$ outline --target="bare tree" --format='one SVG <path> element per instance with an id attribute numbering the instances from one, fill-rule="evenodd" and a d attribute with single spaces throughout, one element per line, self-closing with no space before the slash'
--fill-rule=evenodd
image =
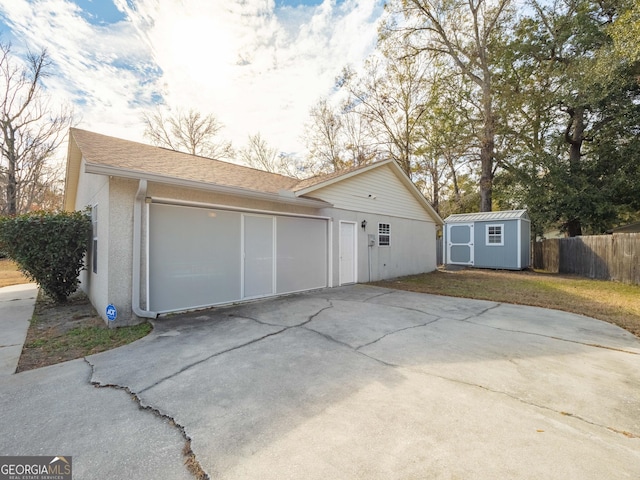
<path id="1" fill-rule="evenodd" d="M 259 132 L 255 134 L 249 135 L 247 145 L 239 151 L 239 159 L 246 165 L 261 170 L 273 173 L 279 173 L 280 169 L 278 153 L 277 149 L 268 145 L 266 141 L 261 136 Z"/>
<path id="2" fill-rule="evenodd" d="M 256 133 L 248 136 L 248 140 L 246 146 L 238 151 L 238 159 L 247 166 L 272 173 L 298 178 L 307 177 L 316 173 L 313 166 L 297 157 L 295 154 L 289 154 L 284 152 L 280 152 L 277 148 L 270 146 L 260 133 Z"/>
<path id="3" fill-rule="evenodd" d="M 0 44 L 0 183 L 4 192 L 1 206 L 2 213 L 10 215 L 27 212 L 33 204 L 46 205 L 45 199 L 53 189 L 52 185 L 59 177 L 54 167 L 47 165 L 64 139 L 67 131 L 72 122 L 73 115 L 70 109 L 62 106 L 58 112 L 52 111 L 42 86 L 42 80 L 47 76 L 50 63 L 46 50 L 42 50 L 39 54 L 29 53 L 24 63 L 13 57 L 10 44 Z"/>
<path id="4" fill-rule="evenodd" d="M 305 125 L 305 141 L 310 158 L 314 166 L 314 174 L 337 172 L 351 167 L 365 165 L 374 160 L 379 152 L 376 147 L 376 142 L 372 139 L 368 119 L 353 111 L 348 111 L 332 108 L 325 97 L 310 109 L 310 122 Z"/>
<path id="5" fill-rule="evenodd" d="M 480 179 L 481 211 L 492 211 L 492 188 L 495 159 L 496 118 L 495 105 L 494 72 L 496 68 L 491 50 L 491 46 L 501 34 L 505 23 L 509 17 L 509 10 L 512 0 L 471 0 L 456 2 L 444 0 L 395 0 L 391 11 L 403 14 L 406 22 L 401 25 L 390 23 L 387 27 L 387 33 L 399 34 L 409 47 L 409 54 L 427 51 L 449 58 L 458 71 L 474 83 L 479 91 L 483 127 L 479 135 L 480 145 L 481 175 Z"/>
<path id="6" fill-rule="evenodd" d="M 371 125 L 368 119 L 354 112 L 343 112 L 343 134 L 345 143 L 346 159 L 347 163 L 351 166 L 361 166 L 366 165 L 379 158 L 382 154 L 376 141 L 373 137 Z"/>
<path id="7" fill-rule="evenodd" d="M 371 127 L 380 149 L 388 156 L 395 159 L 408 176 L 412 177 L 412 170 L 415 165 L 415 154 L 418 130 L 425 112 L 429 93 L 425 81 L 430 62 L 425 57 L 396 55 L 395 45 L 385 45 L 383 50 L 385 58 L 372 57 L 367 61 L 364 73 L 359 75 L 346 67 L 339 82 L 340 86 L 348 92 L 349 98 L 345 110 L 359 114 Z"/>
<path id="8" fill-rule="evenodd" d="M 325 98 L 319 100 L 317 104 L 312 107 L 310 111 L 310 123 L 307 124 L 305 130 L 305 142 L 310 155 L 312 158 L 320 163 L 319 168 L 322 171 L 340 171 L 345 167 L 344 161 L 341 157 L 342 150 L 341 145 L 341 135 L 343 127 L 341 116 L 335 111 L 331 107 Z"/>
<path id="9" fill-rule="evenodd" d="M 145 126 L 144 134 L 154 145 L 174 150 L 210 158 L 233 158 L 233 150 L 230 142 L 216 139 L 223 126 L 212 113 L 205 115 L 193 109 L 186 111 L 179 109 L 174 113 L 157 108 L 155 111 L 143 113 L 142 119 Z"/>

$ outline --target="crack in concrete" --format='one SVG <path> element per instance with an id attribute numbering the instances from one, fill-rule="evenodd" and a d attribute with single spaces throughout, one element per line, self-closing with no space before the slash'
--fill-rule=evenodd
<path id="1" fill-rule="evenodd" d="M 383 335 L 377 339 L 370 342 L 366 344 L 361 345 L 356 348 L 356 350 L 369 346 L 378 342 L 390 335 L 398 333 L 407 330 L 426 326 L 441 320 L 441 317 L 438 318 L 422 324 L 409 326 L 392 331 L 387 333 Z"/>
<path id="2" fill-rule="evenodd" d="M 295 327 L 301 327 L 305 328 L 305 326 L 326 310 L 331 308 L 335 308 L 331 300 L 327 300 L 329 304 L 329 305 L 321 309 L 317 312 L 309 317 L 306 321 L 294 326 Z"/>
<path id="3" fill-rule="evenodd" d="M 404 368 L 415 373 L 437 378 L 459 384 L 477 388 L 493 393 L 505 396 L 521 403 L 565 416 L 571 417 L 593 426 L 606 429 L 613 432 L 626 436 L 628 438 L 640 438 L 638 434 L 618 429 L 597 423 L 575 414 L 563 411 L 559 411 L 547 406 L 538 404 L 519 397 L 504 391 L 496 390 L 486 386 L 458 379 L 452 378 L 413 368 L 395 364 L 389 365 L 399 368 Z"/>
<path id="4" fill-rule="evenodd" d="M 292 327 L 286 327 L 279 330 L 251 340 L 242 344 L 234 346 L 229 348 L 212 354 L 204 358 L 185 366 L 179 370 L 167 376 L 160 379 L 149 386 L 141 390 L 140 394 L 158 385 L 163 382 L 176 376 L 195 366 L 221 355 L 244 347 L 256 343 L 272 336 L 277 335 Z"/>
<path id="5" fill-rule="evenodd" d="M 329 335 L 307 327 L 302 327 L 308 331 L 316 334 L 332 342 L 342 346 L 346 347 L 353 352 L 368 358 L 376 362 L 386 366 L 392 367 L 396 367 L 396 365 L 390 364 L 380 359 L 370 356 L 347 343 L 340 341 Z"/>
<path id="6" fill-rule="evenodd" d="M 480 311 L 469 316 L 459 320 L 455 319 L 454 320 L 465 322 L 473 323 L 474 322 L 470 322 L 470 319 L 479 317 L 479 316 L 483 315 L 491 310 L 498 308 L 499 307 L 503 305 L 500 303 L 498 303 L 494 305 L 486 308 Z"/>
<path id="7" fill-rule="evenodd" d="M 491 307 L 487 308 L 476 314 L 467 317 L 458 321 L 461 321 L 479 326 L 512 333 L 518 333 L 542 337 L 565 342 L 609 350 L 635 355 L 640 355 L 640 353 L 615 347 L 611 347 L 599 344 L 583 342 L 534 332 L 504 328 L 485 324 L 472 321 L 471 319 L 480 317 L 491 310 L 503 305 L 499 303 Z"/>
<path id="8" fill-rule="evenodd" d="M 149 412 L 159 418 L 167 421 L 169 425 L 175 428 L 179 431 L 185 442 L 182 453 L 185 458 L 184 464 L 190 473 L 198 480 L 210 480 L 210 477 L 202 467 L 191 447 L 191 438 L 187 433 L 185 427 L 177 422 L 174 418 L 149 405 L 143 405 L 139 395 L 128 387 L 115 384 L 104 384 L 92 380 L 95 372 L 95 367 L 85 356 L 83 359 L 90 367 L 89 383 L 96 388 L 109 388 L 126 392 L 137 405 L 139 409 Z"/>
<path id="9" fill-rule="evenodd" d="M 327 299 L 328 306 L 322 308 L 317 312 L 311 315 L 304 321 L 298 324 L 288 326 L 283 324 L 272 323 L 249 316 L 232 314 L 229 317 L 246 319 L 251 320 L 260 324 L 269 326 L 278 327 L 285 327 L 283 331 L 290 329 L 290 328 L 301 327 L 306 325 L 325 310 L 334 307 L 333 303 Z"/>
<path id="10" fill-rule="evenodd" d="M 367 298 L 360 303 L 364 303 L 368 302 L 373 299 L 383 296 L 392 294 L 397 292 L 397 290 L 389 290 L 389 291 L 377 294 Z"/>
<path id="11" fill-rule="evenodd" d="M 423 324 L 406 327 L 389 332 L 377 339 L 364 345 L 358 347 L 354 347 L 344 342 L 338 340 L 327 334 L 305 327 L 304 328 L 321 336 L 330 341 L 346 347 L 355 352 L 388 367 L 397 368 L 405 368 L 412 371 L 444 380 L 477 388 L 493 393 L 503 395 L 521 403 L 534 407 L 550 411 L 554 413 L 572 417 L 578 420 L 596 427 L 603 428 L 615 433 L 623 435 L 628 438 L 640 438 L 638 434 L 597 423 L 575 414 L 556 410 L 550 407 L 531 402 L 504 391 L 495 390 L 485 386 L 414 369 L 402 365 L 391 363 L 367 354 L 359 350 L 360 349 L 378 342 L 388 336 L 406 330 L 425 326 L 436 322 L 444 318 L 439 317 L 434 320 Z M 517 333 L 521 333 L 541 336 L 564 341 L 602 348 L 620 351 L 637 355 L 637 353 L 599 345 L 595 344 L 588 344 L 540 334 L 514 330 L 502 329 L 498 327 L 494 327 L 470 321 L 470 319 L 478 317 L 493 309 L 500 307 L 500 302 L 462 320 L 475 325 L 498 329 Z M 409 311 L 414 309 L 405 308 Z"/>
<path id="12" fill-rule="evenodd" d="M 248 316 L 242 315 L 237 315 L 233 314 L 228 316 L 230 317 L 228 318 L 236 318 L 250 320 L 260 324 L 263 325 L 275 327 L 285 327 L 285 326 L 281 324 L 277 324 L 266 322 L 262 320 Z"/>
<path id="13" fill-rule="evenodd" d="M 305 326 L 325 310 L 333 307 L 332 301 L 328 300 L 329 305 L 309 316 L 307 320 L 297 325 L 289 326 L 239 345 L 229 348 L 192 363 L 184 367 L 178 371 L 159 380 L 153 384 L 137 392 L 132 391 L 129 387 L 116 384 L 103 384 L 93 380 L 95 371 L 95 367 L 85 356 L 83 359 L 89 366 L 91 370 L 89 376 L 88 382 L 96 388 L 111 388 L 124 391 L 129 394 L 141 410 L 147 411 L 153 414 L 157 417 L 168 421 L 170 425 L 178 429 L 185 440 L 185 445 L 181 453 L 186 457 L 185 464 L 189 472 L 193 474 L 197 480 L 210 480 L 210 476 L 206 473 L 197 459 L 191 447 L 191 437 L 186 433 L 186 428 L 169 415 L 163 413 L 158 409 L 149 405 L 143 405 L 139 395 L 167 380 L 174 377 L 195 366 L 221 355 L 247 346 L 258 342 L 270 337 L 278 335 L 292 328 L 304 328 L 308 330 Z M 276 325 L 261 321 L 255 318 L 238 316 L 236 318 L 246 318 L 261 324 L 280 327 L 283 325 Z"/>
<path id="14" fill-rule="evenodd" d="M 482 323 L 474 322 L 469 319 L 474 317 L 469 317 L 462 321 L 479 326 L 512 333 L 518 333 L 546 338 L 571 343 L 614 351 L 635 355 L 640 355 L 640 353 L 627 350 L 621 348 L 611 347 L 599 344 L 583 342 L 578 341 L 534 332 L 530 332 L 519 330 L 510 329 L 488 325 Z"/>
<path id="15" fill-rule="evenodd" d="M 291 326 L 286 326 L 268 323 L 251 317 L 240 316 L 240 315 L 234 317 L 237 318 L 242 318 L 254 321 L 260 324 L 276 327 L 284 327 L 277 331 L 272 332 L 244 343 L 229 348 L 212 354 L 206 357 L 185 366 L 179 370 L 158 380 L 151 385 L 141 390 L 141 394 L 165 381 L 170 379 L 188 370 L 193 367 L 223 354 L 240 349 L 261 341 L 270 337 L 278 335 L 290 329 L 300 327 L 305 325 L 311 321 L 326 309 L 333 308 L 333 304 L 329 301 L 330 305 L 321 309 L 317 312 L 309 316 L 307 320 L 299 324 Z"/>

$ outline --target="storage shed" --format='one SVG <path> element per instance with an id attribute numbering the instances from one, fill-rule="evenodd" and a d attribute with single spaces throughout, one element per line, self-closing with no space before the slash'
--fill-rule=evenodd
<path id="1" fill-rule="evenodd" d="M 444 264 L 464 265 L 482 268 L 521 270 L 530 267 L 530 221 L 526 210 L 510 210 L 506 211 L 486 212 L 451 215 L 445 219 L 444 238 Z"/>

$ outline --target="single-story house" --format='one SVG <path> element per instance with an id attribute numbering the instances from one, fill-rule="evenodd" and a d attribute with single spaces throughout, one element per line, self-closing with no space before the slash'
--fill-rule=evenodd
<path id="1" fill-rule="evenodd" d="M 445 219 L 445 223 L 443 239 L 444 245 L 444 263 L 450 265 L 463 265 L 484 268 L 519 270 L 529 268 L 531 264 L 531 233 L 530 220 L 526 210 L 509 210 L 502 211 L 456 214 L 451 215 Z"/>
<path id="2" fill-rule="evenodd" d="M 116 315 L 117 325 L 135 322 L 140 318 L 297 292 L 421 273 L 436 270 L 436 229 L 443 221 L 396 163 L 389 159 L 344 172 L 303 180 L 116 138 L 74 128 L 70 129 L 64 204 L 66 210 L 92 209 L 93 235 L 80 285 L 105 320 Z"/>

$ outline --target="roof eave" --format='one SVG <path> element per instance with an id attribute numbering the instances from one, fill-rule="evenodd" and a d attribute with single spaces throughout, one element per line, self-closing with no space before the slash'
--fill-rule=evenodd
<path id="1" fill-rule="evenodd" d="M 207 182 L 176 178 L 163 175 L 137 171 L 124 168 L 86 162 L 85 167 L 86 173 L 121 177 L 139 180 L 142 179 L 153 182 L 188 188 L 194 188 L 219 193 L 258 199 L 260 200 L 301 206 L 313 208 L 325 208 L 333 206 L 329 203 L 324 201 L 299 197 L 290 195 L 283 195 L 276 193 L 261 192 L 253 190 L 215 184 Z"/>
<path id="2" fill-rule="evenodd" d="M 68 142 L 67 161 L 65 173 L 65 185 L 63 201 L 63 209 L 66 211 L 71 211 L 75 210 L 75 205 L 82 160 L 82 154 L 73 137 L 71 128 L 68 135 Z"/>

